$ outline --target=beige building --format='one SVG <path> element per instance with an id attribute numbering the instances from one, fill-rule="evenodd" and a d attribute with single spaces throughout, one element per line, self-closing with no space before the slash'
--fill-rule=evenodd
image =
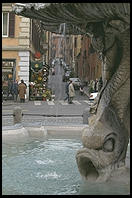
<path id="1" fill-rule="evenodd" d="M 48 55 L 48 32 L 44 31 L 41 31 L 41 29 L 40 25 L 36 21 L 29 18 L 24 17 L 16 15 L 12 12 L 12 7 L 15 3 L 2 3 L 2 85 L 3 91 L 6 95 L 9 93 L 10 85 L 12 80 L 14 81 L 15 79 L 19 81 L 23 79 L 27 85 L 27 100 L 29 97 L 29 82 L 30 64 L 34 57 L 34 55 L 36 51 L 40 51 L 43 56 L 43 60 L 48 63 L 49 58 Z M 42 37 L 39 35 L 43 35 Z"/>
<path id="2" fill-rule="evenodd" d="M 16 16 L 12 11 L 12 3 L 3 3 L 2 6 L 2 74 L 3 80 L 2 78 L 3 84 L 3 92 L 5 88 L 8 91 L 11 80 L 15 80 L 15 79 L 19 80 L 23 79 L 27 85 L 27 98 L 29 95 L 29 72 L 30 52 L 30 33 L 31 29 L 30 22 L 31 24 L 31 19 L 19 16 Z"/>

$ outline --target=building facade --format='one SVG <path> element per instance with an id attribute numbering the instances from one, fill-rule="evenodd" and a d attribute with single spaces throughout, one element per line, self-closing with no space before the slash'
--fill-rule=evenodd
<path id="1" fill-rule="evenodd" d="M 82 81 L 83 82 L 87 84 L 90 80 L 95 80 L 100 78 L 101 75 L 102 77 L 102 62 L 99 58 L 99 56 L 95 50 L 93 48 L 91 44 L 91 38 L 87 36 L 83 35 L 65 35 L 51 33 L 50 40 L 50 56 L 51 60 L 58 57 L 58 58 L 62 58 L 66 63 L 66 64 L 70 65 L 74 72 L 75 77 L 79 77 Z"/>
<path id="2" fill-rule="evenodd" d="M 11 84 L 11 82 L 16 80 L 21 81 L 19 80 L 23 79 L 27 85 L 27 96 L 28 98 L 29 89 L 28 84 L 29 86 L 29 70 L 30 52 L 29 47 L 30 49 L 30 19 L 24 17 L 18 16 L 15 15 L 12 11 L 12 3 L 3 3 L 2 6 L 2 74 L 3 80 L 2 78 L 3 91 L 9 91 L 9 84 Z"/>
<path id="3" fill-rule="evenodd" d="M 51 33 L 51 37 L 50 41 L 51 39 L 50 50 L 51 48 L 50 56 L 52 60 L 56 58 L 60 58 L 64 60 L 67 63 L 65 64 L 70 64 L 70 45 L 71 41 L 70 37 L 71 37 L 70 35 L 66 35 Z"/>
<path id="4" fill-rule="evenodd" d="M 102 62 L 99 58 L 99 56 L 95 50 L 93 48 L 91 44 L 91 38 L 87 36 L 83 35 L 78 37 L 76 37 L 75 43 L 77 43 L 73 46 L 75 46 L 75 50 L 74 48 L 75 54 L 75 70 L 76 76 L 80 78 L 83 82 L 87 84 L 90 80 L 95 80 L 96 78 L 99 79 L 102 74 Z"/>
<path id="5" fill-rule="evenodd" d="M 2 6 L 2 85 L 3 93 L 4 95 L 9 97 L 10 88 L 10 84 L 17 79 L 20 83 L 21 78 L 22 79 L 24 80 L 27 86 L 27 101 L 29 98 L 29 82 L 30 64 L 33 59 L 34 61 L 34 55 L 38 50 L 42 53 L 44 62 L 48 62 L 49 61 L 48 52 L 48 33 L 43 31 L 42 30 L 40 24 L 34 20 L 32 20 L 28 18 L 16 15 L 12 12 L 12 7 L 15 3 L 3 3 Z"/>

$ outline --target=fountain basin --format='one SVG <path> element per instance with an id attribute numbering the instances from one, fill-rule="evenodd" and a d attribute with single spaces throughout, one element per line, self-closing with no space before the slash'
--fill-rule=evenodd
<path id="1" fill-rule="evenodd" d="M 86 125 L 78 126 L 28 126 L 24 127 L 21 125 L 15 125 L 11 127 L 3 127 L 2 136 L 3 143 L 2 152 L 2 195 L 52 195 L 72 195 L 85 194 L 89 195 L 91 194 L 98 195 L 109 194 L 113 195 L 124 194 L 129 194 L 129 182 L 127 178 L 129 177 L 129 170 L 127 174 L 123 171 L 122 173 L 112 177 L 110 181 L 103 183 L 97 183 L 89 181 L 83 183 L 83 181 L 78 170 L 75 157 L 78 150 L 79 149 L 83 148 L 81 141 L 82 131 L 85 126 Z M 96 177 L 98 176 L 96 172 L 93 168 L 93 166 L 91 163 L 91 173 L 94 172 Z M 127 157 L 130 162 L 130 150 Z M 113 182 L 116 186 L 113 190 Z M 100 185 L 102 190 L 100 192 Z"/>
<path id="2" fill-rule="evenodd" d="M 19 124 L 17 124 L 13 126 L 3 127 L 2 130 L 2 143 L 6 143 L 17 142 L 25 141 L 26 139 L 35 138 L 49 138 L 53 137 L 60 138 L 66 138 L 68 137 L 73 138 L 77 137 L 81 139 L 82 134 L 82 130 L 86 127 L 85 125 L 79 126 L 27 126 L 23 127 L 23 125 Z"/>

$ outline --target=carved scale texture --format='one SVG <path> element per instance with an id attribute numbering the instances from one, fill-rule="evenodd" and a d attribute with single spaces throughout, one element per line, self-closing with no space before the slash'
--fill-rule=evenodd
<path id="1" fill-rule="evenodd" d="M 124 113 L 130 99 L 130 41 L 129 30 L 127 30 L 127 31 L 121 34 L 120 39 L 123 44 L 123 55 L 119 66 L 117 70 L 113 75 L 111 79 L 109 80 L 108 84 L 105 89 L 103 94 L 99 105 L 98 110 L 102 109 L 101 113 L 105 107 L 109 106 L 107 105 L 112 105 L 117 113 L 122 123 L 123 117 L 123 111 Z"/>

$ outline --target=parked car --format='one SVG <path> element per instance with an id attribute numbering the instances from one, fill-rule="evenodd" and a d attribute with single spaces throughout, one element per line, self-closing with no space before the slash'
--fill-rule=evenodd
<path id="1" fill-rule="evenodd" d="M 68 71 L 64 73 L 66 74 L 63 75 L 63 82 L 66 82 L 70 77 L 70 72 Z"/>
<path id="2" fill-rule="evenodd" d="M 95 93 L 91 93 L 89 99 L 89 100 L 93 100 L 97 97 L 98 93 L 99 92 L 93 92 Z"/>
<path id="3" fill-rule="evenodd" d="M 71 70 L 69 66 L 70 65 L 64 65 L 63 67 L 65 72 L 69 70 Z"/>
<path id="4" fill-rule="evenodd" d="M 71 80 L 73 84 L 75 89 L 79 89 L 81 85 L 82 84 L 80 79 L 78 78 L 71 78 L 68 80 Z"/>

